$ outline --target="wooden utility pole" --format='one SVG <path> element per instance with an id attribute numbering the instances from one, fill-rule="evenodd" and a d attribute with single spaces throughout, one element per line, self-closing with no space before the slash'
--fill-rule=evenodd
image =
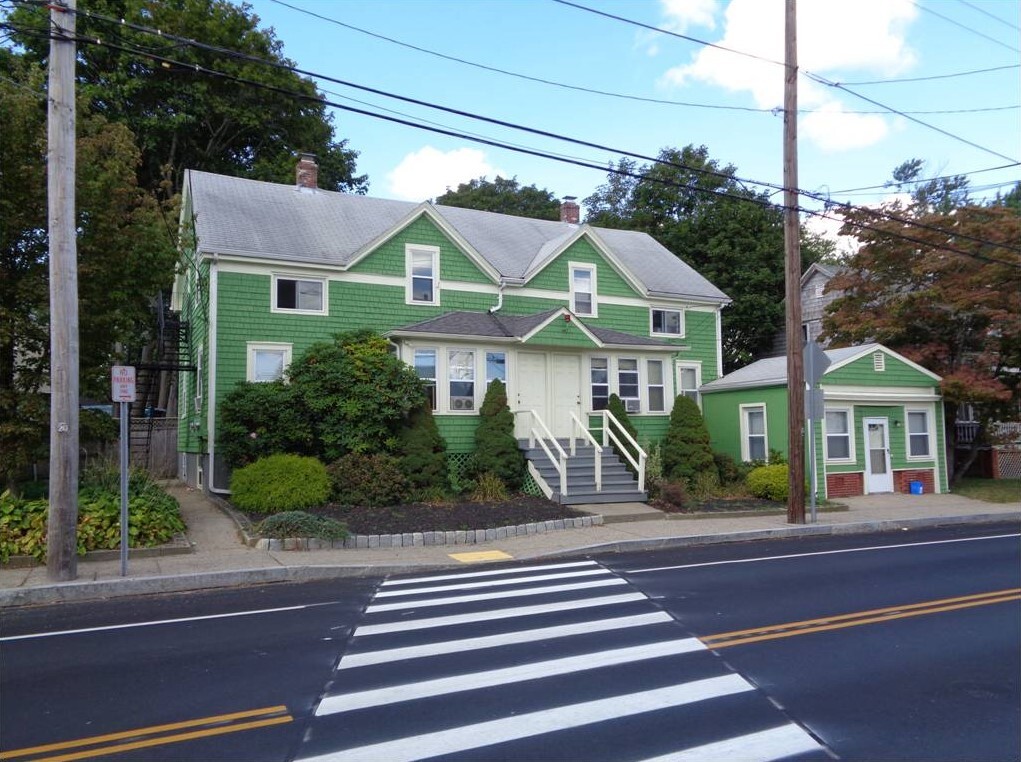
<path id="1" fill-rule="evenodd" d="M 801 272 L 800 231 L 798 208 L 797 123 L 798 110 L 797 99 L 797 63 L 796 0 L 785 0 L 785 80 L 784 103 L 784 208 L 786 326 L 788 395 L 788 448 L 789 478 L 788 523 L 805 524 L 804 474 L 804 374 L 802 350 L 802 319 L 800 285 Z"/>
<path id="2" fill-rule="evenodd" d="M 51 38 L 49 66 L 47 179 L 48 183 L 51 377 L 49 501 L 47 540 L 47 576 L 55 582 L 76 579 L 76 548 L 79 439 L 79 347 L 75 196 L 76 163 L 75 144 L 75 4 L 76 0 L 54 0 L 51 4 Z"/>

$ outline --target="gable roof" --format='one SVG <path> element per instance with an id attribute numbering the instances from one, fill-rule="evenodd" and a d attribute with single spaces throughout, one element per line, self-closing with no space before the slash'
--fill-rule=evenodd
<path id="1" fill-rule="evenodd" d="M 689 299 L 713 303 L 728 303 L 730 298 L 646 233 L 582 226 L 433 204 L 420 204 L 244 179 L 191 170 L 186 173 L 185 190 L 192 210 L 198 249 L 202 252 L 307 263 L 346 268 L 364 254 L 366 247 L 386 239 L 423 210 L 456 235 L 459 245 L 470 247 L 469 253 L 482 259 L 485 268 L 502 280 L 522 282 L 562 252 L 582 231 L 600 248 L 607 250 L 647 295 Z"/>
<path id="2" fill-rule="evenodd" d="M 760 360 L 701 386 L 700 391 L 709 392 L 733 389 L 769 386 L 787 385 L 787 360 L 785 355 Z M 915 369 L 939 381 L 939 376 L 878 343 L 867 344 L 837 349 L 828 349 L 824 351 L 831 362 L 824 375 L 860 358 L 878 350 L 906 363 Z"/>

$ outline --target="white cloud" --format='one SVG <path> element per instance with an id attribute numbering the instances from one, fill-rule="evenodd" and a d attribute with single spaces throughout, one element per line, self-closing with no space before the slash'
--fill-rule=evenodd
<path id="1" fill-rule="evenodd" d="M 917 59 L 905 40 L 905 29 L 919 11 L 911 0 L 813 0 L 798 6 L 798 68 L 835 80 L 846 79 L 848 74 L 866 72 L 890 77 L 912 67 Z M 713 48 L 702 48 L 689 64 L 674 67 L 665 72 L 661 80 L 664 85 L 677 87 L 698 82 L 737 92 L 749 92 L 761 109 L 782 107 L 784 79 L 782 67 Z M 807 137 L 828 150 L 860 147 L 880 140 L 889 132 L 881 117 L 869 118 L 848 114 L 840 105 L 835 91 L 801 77 L 799 81 L 799 107 L 824 110 L 806 129 Z M 723 35 L 717 44 L 774 61 L 784 61 L 784 0 L 732 0 L 724 13 Z M 838 134 L 851 140 L 843 145 L 832 139 Z"/>
<path id="2" fill-rule="evenodd" d="M 489 163 L 483 150 L 464 148 L 443 152 L 431 146 L 425 146 L 419 150 L 406 155 L 401 161 L 387 176 L 391 194 L 403 200 L 422 201 L 442 195 L 448 188 L 455 188 L 460 184 L 485 175 L 492 178 L 499 174 L 506 174 Z"/>
<path id="3" fill-rule="evenodd" d="M 687 32 L 689 28 L 694 27 L 715 28 L 715 18 L 718 8 L 718 0 L 660 0 L 662 11 L 665 18 L 662 28 L 682 34 Z"/>
<path id="4" fill-rule="evenodd" d="M 876 144 L 889 133 L 888 123 L 882 116 L 876 115 L 848 114 L 838 102 L 832 101 L 803 116 L 799 125 L 799 134 L 816 144 L 822 151 L 833 152 L 865 147 Z"/>

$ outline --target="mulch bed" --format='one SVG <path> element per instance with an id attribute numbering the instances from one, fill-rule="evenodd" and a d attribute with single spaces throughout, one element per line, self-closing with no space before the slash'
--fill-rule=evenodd
<path id="1" fill-rule="evenodd" d="M 743 512 L 753 513 L 771 510 L 786 510 L 786 504 L 768 500 L 750 497 L 740 498 L 719 498 L 701 501 L 693 501 L 681 507 L 662 501 L 654 500 L 649 503 L 654 508 L 669 513 L 720 513 Z"/>
<path id="2" fill-rule="evenodd" d="M 414 532 L 471 530 L 493 528 L 575 517 L 586 515 L 541 497 L 518 495 L 506 501 L 490 503 L 466 502 L 435 504 L 415 503 L 384 507 L 354 507 L 331 504 L 308 512 L 330 517 L 344 522 L 352 534 L 396 534 Z M 265 516 L 248 514 L 254 525 Z"/>

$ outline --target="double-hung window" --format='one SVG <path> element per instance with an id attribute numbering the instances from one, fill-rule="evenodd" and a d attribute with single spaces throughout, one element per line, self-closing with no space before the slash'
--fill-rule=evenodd
<path id="1" fill-rule="evenodd" d="M 609 365 L 608 358 L 590 358 L 590 379 L 592 403 L 592 409 L 596 411 L 606 409 L 609 396 Z"/>
<path id="2" fill-rule="evenodd" d="M 504 352 L 486 352 L 486 389 L 495 380 L 499 380 L 506 385 L 506 356 Z"/>
<path id="3" fill-rule="evenodd" d="M 640 391 L 638 365 L 638 360 L 631 358 L 620 358 L 617 363 L 619 396 L 628 413 L 640 413 Z"/>
<path id="4" fill-rule="evenodd" d="M 646 360 L 647 372 L 648 412 L 665 412 L 665 392 L 663 362 L 662 360 Z"/>
<path id="5" fill-rule="evenodd" d="M 322 279 L 315 279 L 297 278 L 275 274 L 273 278 L 273 288 L 272 311 L 277 312 L 290 312 L 312 314 L 326 314 L 326 281 Z"/>
<path id="6" fill-rule="evenodd" d="M 571 309 L 575 314 L 595 317 L 597 313 L 596 296 L 596 267 L 592 265 L 584 265 L 571 263 L 569 266 L 570 270 L 570 283 Z"/>
<path id="7" fill-rule="evenodd" d="M 414 365 L 415 371 L 424 386 L 431 409 L 435 411 L 437 407 L 437 354 L 435 349 L 416 349 L 414 353 Z"/>
<path id="8" fill-rule="evenodd" d="M 827 460 L 848 461 L 852 460 L 852 449 L 850 415 L 850 410 L 826 410 L 825 415 L 826 445 L 825 456 Z"/>
<path id="9" fill-rule="evenodd" d="M 763 461 L 767 460 L 768 448 L 766 426 L 766 413 L 764 405 L 741 405 L 742 460 L 746 461 Z"/>
<path id="10" fill-rule="evenodd" d="M 247 347 L 247 381 L 256 383 L 271 382 L 283 379 L 286 368 L 290 364 L 292 355 L 292 344 L 248 342 Z"/>
<path id="11" fill-rule="evenodd" d="M 413 246 L 409 244 L 406 248 L 406 274 L 407 278 L 406 293 L 406 303 L 411 304 L 439 304 L 439 248 L 432 246 Z"/>
<path id="12" fill-rule="evenodd" d="M 653 308 L 651 311 L 651 335 L 665 336 L 677 338 L 684 336 L 684 327 L 683 312 L 679 310 Z"/>
<path id="13" fill-rule="evenodd" d="M 448 350 L 449 390 L 449 408 L 456 411 L 462 410 L 469 411 L 474 409 L 475 393 L 475 352 L 471 350 Z"/>
<path id="14" fill-rule="evenodd" d="M 700 363 L 682 364 L 678 363 L 677 367 L 678 391 L 679 395 L 687 396 L 697 403 L 699 402 L 699 392 L 701 369 Z"/>
<path id="15" fill-rule="evenodd" d="M 908 457 L 913 458 L 926 458 L 931 457 L 931 451 L 929 419 L 927 411 L 907 411 L 908 444 Z"/>

